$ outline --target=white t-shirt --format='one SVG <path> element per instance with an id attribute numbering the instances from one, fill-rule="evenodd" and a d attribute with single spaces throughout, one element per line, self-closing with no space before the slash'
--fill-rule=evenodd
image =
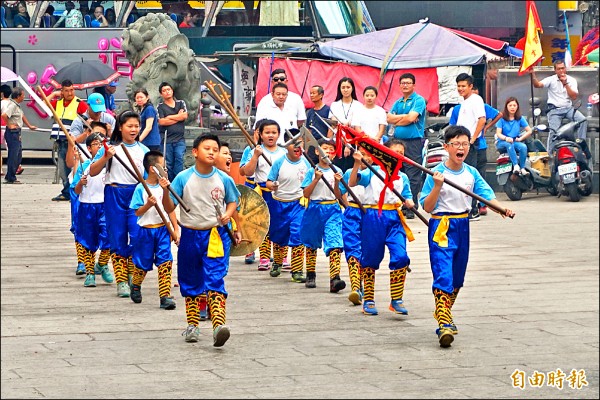
<path id="1" fill-rule="evenodd" d="M 317 201 L 326 201 L 335 200 L 336 198 L 334 194 L 325 184 L 321 178 L 319 180 L 310 196 L 310 200 Z M 319 166 L 316 167 L 323 173 L 323 176 L 331 186 L 332 188 L 335 187 L 335 175 L 336 171 L 340 171 L 338 168 L 332 165 L 330 168 L 323 168 Z M 311 184 L 314 179 L 315 175 L 315 169 L 311 168 L 306 175 L 302 184 L 303 189 L 307 187 Z"/>
<path id="2" fill-rule="evenodd" d="M 137 224 L 140 226 L 162 224 L 163 220 L 154 206 L 149 209 L 141 216 L 138 217 Z M 148 196 L 142 184 L 138 184 L 135 189 L 130 205 L 130 208 L 136 210 L 143 206 L 148 200 Z M 162 201 L 164 192 L 161 186 L 157 184 L 155 185 L 147 184 L 150 191 L 157 201 L 157 203 L 163 214 L 168 218 L 167 214 L 164 209 Z"/>
<path id="3" fill-rule="evenodd" d="M 300 199 L 303 195 L 303 190 L 301 185 L 309 169 L 311 168 L 309 163 L 303 155 L 297 162 L 290 161 L 287 156 L 281 157 L 274 162 L 268 177 L 268 180 L 279 183 L 277 191 L 273 191 L 273 198 L 278 200 L 289 201 Z"/>
<path id="4" fill-rule="evenodd" d="M 87 175 L 87 184 L 83 187 L 78 199 L 82 203 L 104 203 L 104 196 L 105 178 L 106 170 L 104 167 L 98 175 L 91 177 L 89 173 L 91 164 L 91 160 L 87 160 L 81 165 L 82 175 Z"/>
<path id="5" fill-rule="evenodd" d="M 464 126 L 468 129 L 471 135 L 473 135 L 476 129 L 479 118 L 481 117 L 485 118 L 485 107 L 483 99 L 479 95 L 472 93 L 469 97 L 462 102 L 459 112 L 456 125 Z M 483 128 L 480 134 L 480 136 L 483 132 Z"/>
<path id="6" fill-rule="evenodd" d="M 559 108 L 572 106 L 572 102 L 569 97 L 566 89 L 555 74 L 545 78 L 540 81 L 546 89 L 548 87 L 548 98 L 547 103 L 555 106 Z M 567 83 L 573 91 L 578 92 L 577 81 L 573 78 L 567 74 Z"/>
<path id="7" fill-rule="evenodd" d="M 387 116 L 386 111 L 381 107 L 376 105 L 372 108 L 368 108 L 365 106 L 354 115 L 353 125 L 358 126 L 370 137 L 374 138 L 379 134 L 380 125 L 387 125 Z"/>
<path id="8" fill-rule="evenodd" d="M 338 121 L 343 124 L 347 124 L 351 126 L 355 125 L 355 117 L 362 109 L 364 107 L 363 104 L 356 100 L 352 100 L 350 104 L 344 104 L 341 100 L 333 102 L 330 106 L 330 112 L 329 117 L 334 118 Z"/>
<path id="9" fill-rule="evenodd" d="M 283 110 L 278 107 L 274 102 L 271 94 L 264 96 L 258 104 L 256 114 L 256 120 L 254 128 L 256 128 L 256 123 L 262 119 L 268 118 L 276 121 L 280 127 L 280 134 L 277 143 L 282 144 L 284 143 L 284 135 L 285 129 L 298 128 L 298 121 L 306 121 L 306 114 L 304 104 L 302 98 L 296 93 L 288 91 L 288 96 L 284 104 Z"/>

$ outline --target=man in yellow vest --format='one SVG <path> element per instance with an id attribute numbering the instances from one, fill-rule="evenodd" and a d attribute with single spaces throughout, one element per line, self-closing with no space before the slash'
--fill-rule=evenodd
<path id="1" fill-rule="evenodd" d="M 82 114 L 86 112 L 88 107 L 86 103 L 75 96 L 75 91 L 72 81 L 68 80 L 61 81 L 61 87 L 60 91 L 53 92 L 48 98 L 65 127 L 69 132 L 72 122 L 78 118 L 77 113 Z M 52 126 L 51 139 L 55 139 L 58 143 L 58 165 L 59 175 L 62 181 L 63 187 L 60 194 L 52 199 L 54 201 L 70 201 L 70 186 L 68 177 L 71 172 L 65 161 L 68 145 L 68 140 L 56 121 Z M 60 97 L 60 99 L 53 99 L 56 97 Z"/>

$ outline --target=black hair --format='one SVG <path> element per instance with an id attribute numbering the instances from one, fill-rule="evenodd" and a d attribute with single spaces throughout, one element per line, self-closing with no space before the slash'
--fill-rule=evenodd
<path id="1" fill-rule="evenodd" d="M 71 80 L 67 79 L 66 79 L 61 82 L 61 88 L 64 87 L 71 87 L 73 86 L 73 82 Z"/>
<path id="2" fill-rule="evenodd" d="M 145 171 L 149 173 L 152 166 L 153 166 L 157 163 L 159 158 L 164 157 L 161 151 L 151 150 L 145 154 L 143 160 L 143 166 Z"/>
<path id="3" fill-rule="evenodd" d="M 412 80 L 413 85 L 414 84 L 416 83 L 416 79 L 414 75 L 411 73 L 403 73 L 399 78 L 398 82 L 400 83 L 402 80 L 407 78 Z"/>
<path id="4" fill-rule="evenodd" d="M 324 88 L 320 85 L 313 85 L 312 87 L 317 89 L 318 94 L 324 95 Z"/>
<path id="5" fill-rule="evenodd" d="M 402 145 L 406 150 L 406 144 L 403 140 L 396 138 L 391 138 L 386 142 L 385 146 L 389 148 L 390 148 L 395 145 Z"/>
<path id="6" fill-rule="evenodd" d="M 111 143 L 116 144 L 120 144 L 122 141 L 122 137 L 121 126 L 128 120 L 134 118 L 139 122 L 141 122 L 140 115 L 136 112 L 130 110 L 126 110 L 119 114 L 116 119 L 116 125 L 111 136 Z M 138 141 L 139 139 L 139 133 L 135 140 Z"/>
<path id="7" fill-rule="evenodd" d="M 209 133 L 205 133 L 197 137 L 196 138 L 193 143 L 193 149 L 197 149 L 199 145 L 203 142 L 207 140 L 213 140 L 217 142 L 219 148 L 221 147 L 221 143 L 218 136 L 214 134 Z"/>
<path id="8" fill-rule="evenodd" d="M 167 86 L 171 88 L 172 90 L 173 88 L 173 87 L 170 83 L 166 82 L 162 82 L 159 86 L 158 91 L 159 89 L 159 94 L 163 93 L 162 92 L 162 89 Z"/>
<path id="9" fill-rule="evenodd" d="M 9 85 L 5 84 L 2 84 L 0 87 L 0 91 L 4 97 L 8 99 L 11 96 L 12 90 Z"/>
<path id="10" fill-rule="evenodd" d="M 466 81 L 468 85 L 472 85 L 474 82 L 474 80 L 472 76 L 466 73 L 460 73 L 456 78 L 456 82 Z"/>
<path id="11" fill-rule="evenodd" d="M 332 139 L 323 137 L 319 139 L 317 141 L 319 145 L 320 146 L 324 144 L 327 144 L 335 147 L 335 141 Z"/>
<path id="12" fill-rule="evenodd" d="M 285 69 L 279 68 L 274 70 L 273 70 L 271 74 L 271 80 L 275 75 L 282 74 L 286 74 L 286 78 L 287 77 L 287 73 L 286 73 Z"/>
<path id="13" fill-rule="evenodd" d="M 278 84 L 273 85 L 271 90 L 273 94 L 276 88 L 284 88 L 289 91 L 288 86 L 285 84 L 281 82 L 276 83 Z"/>
<path id="14" fill-rule="evenodd" d="M 105 136 L 108 135 L 109 131 L 108 130 L 108 126 L 106 123 L 99 121 L 92 121 L 90 125 L 91 128 L 98 127 L 102 128 L 105 132 Z"/>
<path id="15" fill-rule="evenodd" d="M 277 130 L 278 134 L 281 134 L 281 129 L 279 125 L 275 120 L 269 119 L 262 119 L 258 121 L 258 126 L 257 124 L 259 131 L 258 144 L 262 144 L 262 140 L 261 136 L 264 130 L 264 127 L 273 125 L 277 127 Z"/>
<path id="16" fill-rule="evenodd" d="M 221 142 L 220 145 L 220 147 L 227 147 L 229 148 L 230 146 L 228 142 Z"/>
<path id="17" fill-rule="evenodd" d="M 445 131 L 444 137 L 444 141 L 445 143 L 449 143 L 451 139 L 464 135 L 470 138 L 471 136 L 470 132 L 466 127 L 458 125 L 458 126 L 452 125 L 454 126 L 449 126 Z"/>
<path id="18" fill-rule="evenodd" d="M 342 99 L 341 86 L 342 83 L 347 82 L 351 85 L 352 89 L 351 97 L 355 100 L 359 100 L 357 98 L 355 86 L 354 82 L 352 78 L 346 77 L 344 77 L 339 80 L 337 88 L 337 93 L 335 102 L 336 101 L 338 101 Z"/>
<path id="19" fill-rule="evenodd" d="M 19 87 L 16 87 L 12 89 L 12 92 L 10 97 L 11 99 L 15 99 L 19 97 L 20 95 L 24 93 L 24 91 L 23 89 Z"/>
<path id="20" fill-rule="evenodd" d="M 364 95 L 368 90 L 373 90 L 377 97 L 378 93 L 378 91 L 376 87 L 372 86 L 368 86 L 364 88 L 363 93 L 363 97 Z"/>
<path id="21" fill-rule="evenodd" d="M 91 147 L 91 145 L 94 141 L 98 140 L 102 142 L 104 138 L 100 133 L 94 132 L 95 133 L 91 133 L 86 139 L 86 145 L 87 147 Z"/>

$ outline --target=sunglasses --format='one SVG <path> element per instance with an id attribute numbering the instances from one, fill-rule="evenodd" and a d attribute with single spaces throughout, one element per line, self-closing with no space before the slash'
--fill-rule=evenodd
<path id="1" fill-rule="evenodd" d="M 288 78 L 284 77 L 275 77 L 271 79 L 275 82 L 283 82 Z"/>

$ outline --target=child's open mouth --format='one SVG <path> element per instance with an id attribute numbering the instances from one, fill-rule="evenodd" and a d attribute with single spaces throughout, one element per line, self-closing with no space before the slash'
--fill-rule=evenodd
<path id="1" fill-rule="evenodd" d="M 459 151 L 456 153 L 456 157 L 461 160 L 463 160 L 465 156 L 465 153 L 463 151 Z"/>

